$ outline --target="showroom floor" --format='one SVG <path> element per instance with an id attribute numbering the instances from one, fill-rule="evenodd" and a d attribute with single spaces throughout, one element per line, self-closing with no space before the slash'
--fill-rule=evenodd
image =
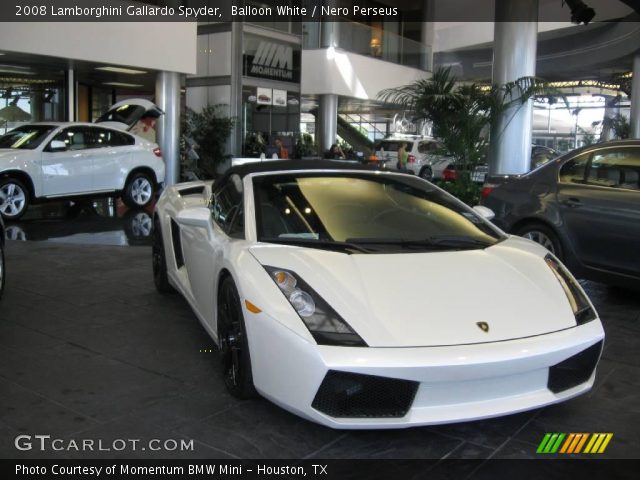
<path id="1" fill-rule="evenodd" d="M 595 387 L 590 393 L 566 403 L 535 411 L 485 421 L 393 431 L 336 431 L 307 422 L 284 411 L 265 400 L 237 401 L 225 392 L 215 353 L 206 352 L 214 346 L 184 301 L 177 295 L 159 296 L 151 280 L 149 247 L 91 245 L 92 235 L 75 236 L 66 231 L 65 241 L 9 241 L 6 248 L 8 273 L 6 291 L 0 305 L 0 458 L 79 457 L 291 458 L 536 458 L 535 451 L 545 432 L 612 432 L 614 436 L 605 454 L 609 458 L 637 458 L 640 452 L 640 295 L 595 284 L 585 284 L 601 315 L 608 336 Z M 64 439 L 194 439 L 193 452 L 59 452 L 17 451 L 13 439 L 20 434 L 45 434 Z M 104 244 L 101 234 L 93 239 Z"/>

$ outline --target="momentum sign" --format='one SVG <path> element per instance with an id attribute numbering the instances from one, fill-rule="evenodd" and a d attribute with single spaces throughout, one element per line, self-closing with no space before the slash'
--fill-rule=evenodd
<path id="1" fill-rule="evenodd" d="M 257 77 L 290 82 L 299 82 L 299 77 L 300 53 L 299 48 L 291 44 L 282 43 L 275 40 L 247 35 L 245 38 L 245 49 L 243 65 L 243 75 L 248 76 Z"/>

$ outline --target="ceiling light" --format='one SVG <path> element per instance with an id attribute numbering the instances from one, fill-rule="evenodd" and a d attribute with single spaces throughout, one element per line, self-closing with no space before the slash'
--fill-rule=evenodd
<path id="1" fill-rule="evenodd" d="M 35 75 L 35 72 L 19 70 L 11 69 L 0 68 L 0 73 L 7 73 L 25 75 Z"/>
<path id="2" fill-rule="evenodd" d="M 16 70 L 28 70 L 31 68 L 27 66 L 14 65 L 8 64 L 0 64 L 0 67 L 4 68 L 8 68 Z"/>
<path id="3" fill-rule="evenodd" d="M 135 84 L 120 82 L 106 82 L 102 85 L 115 86 L 133 88 L 143 87 L 145 85 L 139 84 Z"/>
<path id="4" fill-rule="evenodd" d="M 101 66 L 103 67 L 97 67 L 94 69 L 98 70 L 116 73 L 130 74 L 132 75 L 143 74 L 148 73 L 145 71 L 132 69 L 121 67 L 105 66 Z"/>

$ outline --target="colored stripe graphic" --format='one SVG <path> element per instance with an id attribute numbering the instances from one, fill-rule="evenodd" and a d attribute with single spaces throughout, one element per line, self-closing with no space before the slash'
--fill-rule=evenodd
<path id="1" fill-rule="evenodd" d="M 543 438 L 537 449 L 537 453 L 546 454 L 553 454 L 557 453 L 564 454 L 578 454 L 582 453 L 593 454 L 602 454 L 606 449 L 613 436 L 613 433 L 571 433 L 567 434 L 563 433 L 546 433 Z"/>
<path id="2" fill-rule="evenodd" d="M 537 450 L 537 453 L 552 454 L 557 452 L 566 434 L 564 433 L 547 433 L 540 444 Z"/>

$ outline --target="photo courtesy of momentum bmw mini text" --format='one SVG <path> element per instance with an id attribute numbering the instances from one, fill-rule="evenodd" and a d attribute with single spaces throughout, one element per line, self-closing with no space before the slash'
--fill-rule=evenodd
<path id="1" fill-rule="evenodd" d="M 319 479 L 636 479 L 640 470 L 640 362 L 640 22 L 640 2 L 628 0 L 19 0 L 0 3 L 0 475 L 2 479 L 163 478 Z"/>

